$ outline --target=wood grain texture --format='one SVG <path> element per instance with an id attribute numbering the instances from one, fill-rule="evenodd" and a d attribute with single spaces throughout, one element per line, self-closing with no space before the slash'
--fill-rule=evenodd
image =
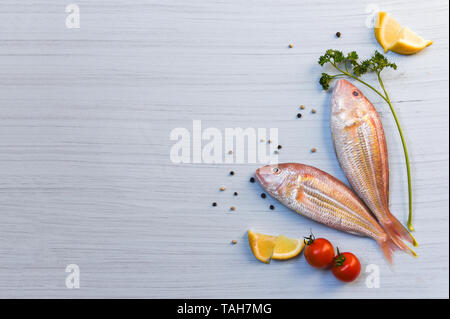
<path id="1" fill-rule="evenodd" d="M 449 153 L 448 90 L 449 80 L 448 1 L 425 1 L 331 1 L 265 0 L 261 1 L 153 0 L 74 1 L 81 9 L 81 29 L 66 29 L 65 3 L 57 0 L 1 0 L 0 11 L 0 297 L 62 298 L 87 297 L 264 298 L 367 298 L 449 297 Z M 303 162 L 320 168 L 345 181 L 334 154 L 329 127 L 329 94 L 321 91 L 317 81 L 322 71 L 316 60 L 326 49 L 356 50 L 364 57 L 379 49 L 370 29 L 365 26 L 367 4 L 375 4 L 388 11 L 401 22 L 436 42 L 418 55 L 406 57 L 388 53 L 400 70 L 383 74 L 407 137 L 412 163 L 418 260 L 398 253 L 393 272 L 388 268 L 375 242 L 333 230 L 303 218 L 267 198 L 259 198 L 260 187 L 247 181 L 259 165 L 173 164 L 169 159 L 171 129 L 178 127 L 190 128 L 194 119 L 202 120 L 203 127 L 278 127 L 281 145 L 280 162 Z M 303 237 L 312 228 L 316 235 L 327 237 L 342 249 L 356 252 L 363 265 L 378 264 L 381 270 L 380 289 L 368 289 L 365 284 L 365 273 L 354 283 L 342 286 L 330 273 L 311 269 L 302 258 L 265 265 L 254 259 L 246 243 L 246 229 L 269 233 Z M 407 188 L 401 144 L 388 108 L 375 96 L 365 91 L 380 112 L 388 140 L 391 174 L 391 209 L 402 222 L 407 220 Z M 65 288 L 65 266 L 75 262 L 81 269 L 81 289 Z M 302 119 L 295 119 L 299 104 L 307 105 Z M 233 214 L 228 210 L 232 204 L 238 208 Z M 338 40 L 334 35 L 337 30 L 343 34 Z M 224 184 L 226 192 L 217 191 Z M 310 154 L 312 146 L 319 152 Z M 230 168 L 237 174 L 228 176 Z M 273 202 L 276 210 L 267 208 Z M 210 207 L 215 200 L 219 207 Z"/>

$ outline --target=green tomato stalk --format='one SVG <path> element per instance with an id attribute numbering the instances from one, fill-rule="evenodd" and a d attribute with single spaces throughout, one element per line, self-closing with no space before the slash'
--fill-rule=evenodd
<path id="1" fill-rule="evenodd" d="M 380 74 L 383 69 L 388 68 L 397 69 L 396 63 L 390 63 L 384 55 L 376 51 L 370 59 L 358 61 L 358 56 L 355 51 L 349 52 L 346 57 L 341 51 L 329 49 L 324 55 L 320 57 L 318 62 L 322 67 L 326 64 L 331 64 L 339 73 L 334 75 L 330 75 L 322 72 L 322 76 L 319 81 L 324 90 L 328 90 L 330 82 L 335 78 L 347 76 L 363 84 L 372 90 L 384 100 L 388 104 L 395 121 L 402 143 L 405 158 L 408 184 L 409 212 L 407 226 L 410 231 L 415 231 L 412 222 L 412 197 L 411 174 L 410 165 L 407 147 L 403 132 L 397 116 L 383 82 Z M 382 91 L 378 90 L 371 85 L 361 79 L 360 76 L 368 72 L 372 72 L 376 73 L 378 81 Z"/>

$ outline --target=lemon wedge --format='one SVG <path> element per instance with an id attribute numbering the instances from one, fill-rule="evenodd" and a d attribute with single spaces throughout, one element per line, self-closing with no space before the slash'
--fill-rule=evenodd
<path id="1" fill-rule="evenodd" d="M 388 49 L 392 51 L 401 54 L 408 55 L 416 53 L 429 46 L 434 42 L 432 41 L 424 39 L 408 28 L 406 26 L 401 32 L 396 42 L 392 44 Z"/>
<path id="2" fill-rule="evenodd" d="M 289 259 L 295 257 L 300 254 L 303 249 L 305 245 L 304 240 L 300 239 L 292 239 L 287 237 L 283 235 L 279 235 L 275 240 L 275 246 L 274 251 L 272 257 L 274 259 L 280 260 L 284 260 Z"/>
<path id="3" fill-rule="evenodd" d="M 383 48 L 385 53 L 387 53 L 391 45 L 397 40 L 399 35 L 403 28 L 398 22 L 385 12 L 378 12 L 377 19 L 375 24 L 375 28 L 374 30 L 376 39 Z"/>
<path id="4" fill-rule="evenodd" d="M 249 243 L 253 253 L 257 259 L 265 263 L 270 263 L 270 259 L 284 260 L 292 258 L 300 254 L 304 247 L 304 241 L 301 239 L 292 239 L 287 237 L 283 235 L 275 236 L 267 235 L 253 232 L 249 229 L 248 234 Z"/>
<path id="5" fill-rule="evenodd" d="M 249 243 L 253 253 L 257 259 L 265 263 L 270 263 L 274 250 L 276 237 L 262 234 L 256 233 L 250 230 L 249 229 L 248 234 Z"/>
<path id="6" fill-rule="evenodd" d="M 385 53 L 389 51 L 389 50 L 398 53 L 407 55 L 417 53 L 434 42 L 425 40 L 410 29 L 401 25 L 386 12 L 378 12 L 377 18 L 374 30 L 375 36 L 377 40 L 383 48 Z"/>

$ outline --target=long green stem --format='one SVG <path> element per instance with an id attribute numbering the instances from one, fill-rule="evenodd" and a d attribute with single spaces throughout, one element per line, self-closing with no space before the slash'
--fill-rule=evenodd
<path id="1" fill-rule="evenodd" d="M 393 107 L 388 94 L 385 88 L 379 72 L 375 72 L 377 73 L 378 80 L 383 91 L 384 95 L 378 90 L 366 82 L 355 76 L 351 73 L 338 67 L 335 63 L 332 63 L 333 66 L 342 73 L 354 79 L 363 84 L 371 89 L 376 93 L 388 104 L 397 126 L 402 143 L 405 159 L 407 172 L 408 188 L 409 209 L 409 213 L 408 217 L 407 226 L 410 231 L 414 231 L 414 228 L 412 224 L 412 191 L 411 174 L 409 158 L 406 143 L 403 132 L 400 125 L 399 120 Z"/>
<path id="2" fill-rule="evenodd" d="M 388 94 L 384 86 L 384 84 L 379 73 L 377 73 L 378 80 L 384 92 L 389 106 L 394 118 L 401 138 L 405 159 L 407 172 L 408 186 L 409 209 L 409 213 L 408 217 L 407 226 L 410 231 L 414 231 L 414 228 L 412 224 L 412 189 L 410 165 L 408 152 L 405 139 L 400 125 L 399 120 L 393 107 Z"/>

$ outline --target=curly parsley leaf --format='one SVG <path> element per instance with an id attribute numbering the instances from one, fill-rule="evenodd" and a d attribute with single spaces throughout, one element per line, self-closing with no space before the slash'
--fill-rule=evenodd
<path id="1" fill-rule="evenodd" d="M 342 51 L 329 49 L 325 53 L 325 54 L 319 57 L 318 63 L 322 66 L 328 63 L 330 64 L 343 73 L 343 75 L 347 75 L 355 78 L 359 78 L 362 75 L 369 72 L 374 72 L 378 74 L 386 68 L 391 68 L 395 70 L 397 69 L 397 65 L 388 61 L 384 55 L 377 51 L 374 54 L 370 59 L 359 61 L 359 57 L 356 51 L 351 51 L 345 56 Z M 329 75 L 325 76 L 323 74 L 319 81 L 323 88 L 327 90 L 331 81 L 334 77 Z"/>
<path id="2" fill-rule="evenodd" d="M 319 81 L 319 82 L 325 91 L 329 89 L 329 85 L 333 77 L 332 77 L 326 73 L 322 73 L 322 75 Z"/>

